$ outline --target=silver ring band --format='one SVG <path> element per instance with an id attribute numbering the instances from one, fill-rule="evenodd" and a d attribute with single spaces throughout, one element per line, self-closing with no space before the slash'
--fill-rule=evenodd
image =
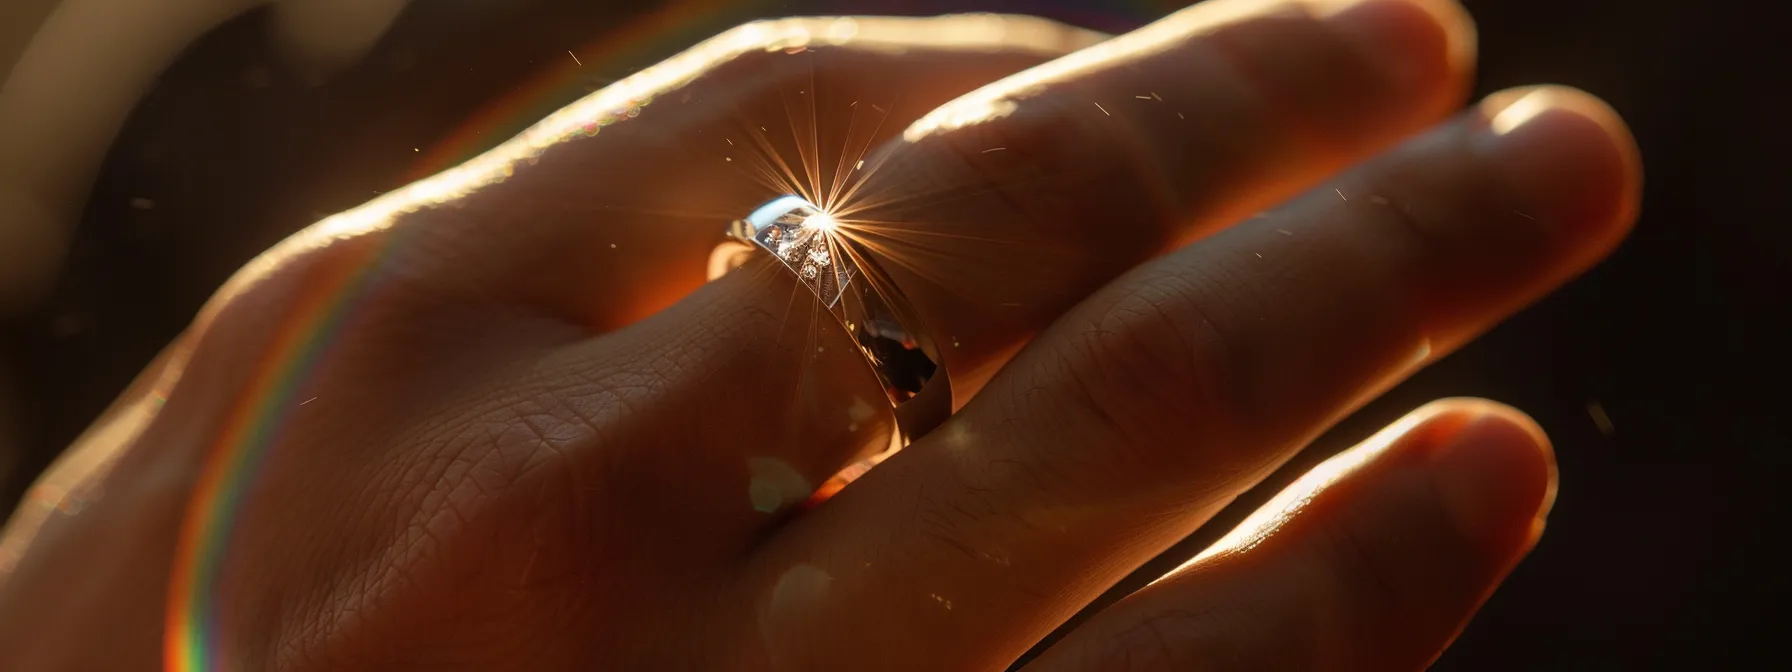
<path id="1" fill-rule="evenodd" d="M 815 204 L 791 194 L 771 201 L 729 226 L 729 237 L 764 250 L 780 261 L 845 328 L 883 388 L 897 418 L 896 446 L 906 446 L 910 440 L 938 426 L 952 411 L 950 381 L 938 351 L 918 317 L 890 279 L 858 243 L 838 231 L 839 223 Z M 711 265 L 712 278 L 744 260 L 736 258 Z"/>

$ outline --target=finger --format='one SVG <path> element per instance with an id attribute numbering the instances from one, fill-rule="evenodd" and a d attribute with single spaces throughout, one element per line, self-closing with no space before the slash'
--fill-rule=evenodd
<path id="1" fill-rule="evenodd" d="M 1613 246 L 1634 218 L 1639 170 L 1631 137 L 1608 107 L 1581 92 L 1545 88 L 1494 97 L 1483 108 L 1420 138 L 1275 212 L 1147 265 L 1094 295 L 1033 342 L 976 400 L 928 439 L 897 455 L 824 507 L 792 524 L 764 558 L 767 587 L 792 566 L 813 565 L 833 576 L 827 602 L 785 615 L 775 646 L 819 648 L 827 660 L 896 640 L 929 643 L 903 649 L 920 666 L 1005 663 L 1125 573 L 1180 538 L 1356 404 L 1582 269 Z M 875 628 L 848 604 L 888 603 Z M 932 594 L 956 606 L 943 610 Z"/>
<path id="2" fill-rule="evenodd" d="M 1171 212 L 1117 210 L 1097 218 L 1120 239 L 1135 229 L 1163 239 L 1184 217 L 1213 217 L 1238 206 L 1228 194 L 1262 192 L 1286 173 L 1305 174 L 1341 157 L 1361 153 L 1436 116 L 1462 80 L 1453 56 L 1463 38 L 1447 26 L 1455 21 L 1407 0 L 1391 0 L 1327 19 L 1307 15 L 1293 5 L 1273 5 L 1258 14 L 1235 15 L 1243 5 L 1233 0 L 1161 25 L 1179 38 L 1152 37 L 1169 47 L 1095 51 L 1103 60 L 1043 94 L 1016 103 L 1027 111 L 894 148 L 856 194 L 915 187 L 876 182 L 887 175 L 958 176 L 986 183 L 985 166 L 964 165 L 955 155 L 940 155 L 938 143 L 964 141 L 959 132 L 1013 135 L 1015 154 L 1031 157 L 1059 144 L 1065 156 L 1079 151 L 1123 186 L 1141 175 L 1172 182 L 1188 206 Z M 866 450 L 872 438 L 847 430 L 866 427 L 866 410 L 887 421 L 882 400 L 838 328 L 782 270 L 768 264 L 734 273 L 639 326 L 640 333 L 710 333 L 724 324 L 732 339 L 708 338 L 694 346 L 682 338 L 642 337 L 649 349 L 622 355 L 613 340 L 573 369 L 592 370 L 615 357 L 675 362 L 705 389 L 691 391 L 708 399 L 680 399 L 685 406 L 715 409 L 711 419 L 722 426 L 750 428 L 724 444 L 727 459 L 716 459 L 715 487 L 692 489 L 734 493 L 733 515 L 755 517 L 741 492 L 758 477 L 741 460 L 778 465 L 787 494 L 813 487 Z M 947 285 L 897 282 L 941 347 L 960 399 L 976 389 L 957 385 L 961 371 L 979 372 L 997 365 L 1025 335 L 1051 319 L 1066 302 L 1151 252 L 1142 248 L 1100 249 L 1065 265 L 996 243 L 985 244 L 946 231 L 954 251 L 952 267 L 981 268 L 1036 262 L 1041 268 L 1013 276 L 1019 312 L 953 294 L 1007 281 Z M 1188 119 L 1124 126 L 1131 147 L 1148 141 L 1178 148 L 1141 167 L 1106 145 L 1116 132 L 1094 128 L 1096 146 L 1084 145 L 1072 131 L 1085 130 L 1084 98 L 1069 110 L 1057 97 L 1153 90 L 1166 101 L 1185 101 Z M 1105 202 L 1101 189 L 1115 184 L 1087 184 L 1084 173 L 1058 171 L 1041 169 L 1065 194 L 1039 195 L 1079 216 Z M 1050 213 L 972 208 L 968 219 L 939 206 L 928 215 L 949 226 L 986 219 L 1029 224 Z M 1300 131 L 1322 120 L 1360 116 L 1363 110 L 1391 111 L 1387 115 L 1329 127 L 1322 135 Z M 1386 61 L 1406 64 L 1419 74 L 1410 83 L 1386 72 Z M 1351 83 L 1310 94 L 1306 89 L 1327 76 Z M 811 389 L 804 386 L 842 379 L 868 381 Z M 860 226 L 860 242 L 890 252 Z M 1103 263 L 1099 273 L 1082 273 L 1075 264 Z M 964 172 L 941 171 L 934 161 L 950 161 Z M 837 364 L 803 360 L 804 354 L 833 358 Z M 844 195 L 843 213 L 858 212 Z M 1137 78 L 1148 75 L 1154 80 L 1147 90 Z M 1168 106 L 1154 113 L 1175 120 Z M 978 193 L 1000 201 L 1000 190 Z M 1265 39 L 1285 32 L 1286 42 Z"/>
<path id="3" fill-rule="evenodd" d="M 320 473 L 295 464 L 259 495 L 278 501 L 302 488 L 306 501 L 345 502 L 356 493 L 318 491 L 318 483 L 360 487 L 329 475 L 342 472 L 404 474 L 447 492 L 468 489 L 529 493 L 546 510 L 576 518 L 603 510 L 655 510 L 640 523 L 690 531 L 689 535 L 642 534 L 667 541 L 654 554 L 715 561 L 717 544 L 742 543 L 741 534 L 711 535 L 718 523 L 737 533 L 733 518 L 712 516 L 724 491 L 729 515 L 768 518 L 754 509 L 791 482 L 771 461 L 730 459 L 739 477 L 721 485 L 704 474 L 710 450 L 782 428 L 785 411 L 746 414 L 766 403 L 782 404 L 797 385 L 781 375 L 802 367 L 763 368 L 767 361 L 747 349 L 778 341 L 783 308 L 700 325 L 643 324 L 607 340 L 589 338 L 701 283 L 705 258 L 727 219 L 704 220 L 701 237 L 665 215 L 621 206 L 739 199 L 744 209 L 765 196 L 715 149 L 729 146 L 718 131 L 736 129 L 740 109 L 779 106 L 817 77 L 849 80 L 854 72 L 873 78 L 914 114 L 985 81 L 1091 39 L 1087 32 L 1022 18 L 962 17 L 953 19 L 796 20 L 751 24 L 597 94 L 478 159 L 312 227 L 265 255 L 223 289 L 211 308 L 234 318 L 209 321 L 232 334 L 219 342 L 262 344 L 311 314 L 292 306 L 327 296 L 354 324 L 315 370 L 377 372 L 353 374 L 360 417 L 407 418 L 429 409 L 430 421 L 406 425 L 385 443 L 403 451 L 341 450 Z M 237 364 L 242 348 L 226 348 L 222 366 L 192 367 L 234 380 L 254 372 Z M 868 431 L 879 419 L 827 426 L 834 434 Z M 188 388 L 232 394 L 240 382 Z M 756 379 L 763 388 L 705 383 Z M 163 432 L 207 424 L 164 423 Z M 749 482 L 752 474 L 766 474 L 757 490 Z M 807 34 L 810 49 L 794 52 Z"/>
<path id="4" fill-rule="evenodd" d="M 881 157 L 865 185 L 838 207 L 845 231 L 879 255 L 941 341 L 959 344 L 944 354 L 962 399 L 981 386 L 1019 342 L 1094 289 L 1140 261 L 1249 215 L 1443 118 L 1463 101 L 1473 58 L 1473 30 L 1461 8 L 1447 0 L 1344 2 L 1269 2 L 1258 0 L 1215 0 L 1194 6 L 1137 32 L 984 87 L 920 119 Z"/>
<path id="5" fill-rule="evenodd" d="M 1535 542 L 1554 494 L 1553 458 L 1540 428 L 1514 409 L 1478 400 L 1455 400 L 1428 405 L 1361 445 L 1335 456 L 1290 486 L 1219 543 L 1183 567 L 1107 609 L 1046 652 L 1026 671 L 1197 669 L 1422 669 L 1444 649 L 1496 585 Z"/>
<path id="6" fill-rule="evenodd" d="M 688 293 L 706 280 L 706 259 L 732 218 L 810 178 L 802 173 L 819 142 L 861 150 L 931 108 L 973 87 L 1099 39 L 1098 34 L 1022 17 L 946 17 L 934 19 L 789 19 L 748 24 L 717 36 L 556 112 L 516 138 L 462 165 L 384 196 L 314 227 L 297 246 L 347 233 L 390 230 L 381 270 L 422 296 L 523 310 L 602 331 L 635 321 Z M 850 117 L 850 123 L 818 125 L 818 117 Z"/>

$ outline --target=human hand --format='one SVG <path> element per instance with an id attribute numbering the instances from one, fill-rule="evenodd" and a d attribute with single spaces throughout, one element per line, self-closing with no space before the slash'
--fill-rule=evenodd
<path id="1" fill-rule="evenodd" d="M 765 24 L 733 32 L 545 123 L 575 129 L 638 92 L 654 98 L 635 116 L 528 151 L 527 136 L 485 161 L 312 227 L 243 270 L 171 349 L 44 481 L 13 524 L 0 551 L 0 649 L 21 667 L 147 667 L 167 643 L 170 664 L 204 658 L 224 667 L 992 669 L 1006 664 L 1129 570 L 1184 536 L 1355 405 L 1586 267 L 1616 243 L 1634 216 L 1639 167 L 1629 137 L 1612 112 L 1584 94 L 1553 88 L 1497 97 L 1439 126 L 1465 92 L 1473 41 L 1459 8 L 1429 1 L 1374 0 L 1329 18 L 1324 7 L 1215 0 L 1041 70 L 1046 81 L 1008 80 L 907 123 L 971 87 L 1093 40 L 1086 34 L 1010 19 L 993 54 L 975 19 L 860 21 L 850 41 L 829 22 Z M 1546 439 L 1522 415 L 1484 401 L 1431 405 L 1310 474 L 1217 548 L 1084 624 L 1030 669 L 1162 669 L 1200 664 L 1251 667 L 1419 667 L 1432 658 L 1536 537 L 1554 485 Z M 765 259 L 704 286 L 703 263 L 724 222 L 776 194 L 737 173 L 756 124 L 833 113 L 878 95 L 901 99 L 882 133 L 909 128 L 871 154 L 860 201 L 843 203 L 848 235 L 863 235 L 935 333 L 964 409 L 821 506 L 802 508 L 808 489 L 877 446 L 890 420 L 862 410 L 880 397 L 839 329 Z M 853 144 L 839 118 L 818 123 L 813 149 Z M 1357 167 L 1262 217 L 1253 214 L 1349 166 Z"/>

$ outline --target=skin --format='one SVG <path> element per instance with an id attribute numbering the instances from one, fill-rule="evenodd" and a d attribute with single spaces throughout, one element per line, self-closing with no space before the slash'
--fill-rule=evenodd
<path id="1" fill-rule="evenodd" d="M 667 65 L 620 84 L 653 94 L 638 116 L 545 146 L 534 159 L 475 161 L 454 179 L 395 193 L 298 234 L 245 268 L 39 484 L 0 544 L 0 654 L 9 669 L 141 669 L 159 664 L 180 533 L 207 461 L 266 361 L 281 361 L 283 325 L 322 289 L 362 271 L 376 274 L 326 356 L 313 363 L 237 517 L 214 587 L 217 655 L 226 669 L 1001 669 L 1126 573 L 1189 533 L 1351 409 L 1592 265 L 1621 239 L 1635 217 L 1641 170 L 1632 139 L 1613 111 L 1586 94 L 1558 86 L 1508 91 L 1461 110 L 1472 66 L 1473 30 L 1461 8 L 1441 0 L 1372 0 L 1347 6 L 1213 0 L 1108 42 L 1084 32 L 1014 18 L 1007 31 L 978 34 L 971 19 L 861 21 L 851 40 L 825 39 L 830 22 L 758 24 L 710 45 L 809 32 L 813 41 L 698 51 L 694 79 Z M 1540 534 L 1555 486 L 1551 446 L 1533 421 L 1493 401 L 1447 400 L 1431 404 L 1311 472 L 1217 546 L 1081 625 L 1026 669 L 1419 668 L 1433 660 Z M 720 157 L 719 139 L 789 115 L 792 90 L 809 97 L 831 147 L 860 95 L 887 95 L 889 117 L 870 140 L 865 195 L 845 213 L 941 343 L 960 407 L 948 421 L 817 506 L 800 504 L 808 489 L 872 451 L 889 421 L 852 410 L 878 394 L 841 332 L 766 258 L 706 284 L 703 267 L 721 225 L 773 195 Z M 548 126 L 613 111 L 595 104 L 566 110 Z"/>

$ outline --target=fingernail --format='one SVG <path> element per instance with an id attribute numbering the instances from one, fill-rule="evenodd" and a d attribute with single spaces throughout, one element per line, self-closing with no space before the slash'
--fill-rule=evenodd
<path id="1" fill-rule="evenodd" d="M 1636 202 L 1635 186 L 1640 177 L 1640 167 L 1629 132 L 1615 113 L 1601 101 L 1585 93 L 1565 87 L 1543 86 L 1504 91 L 1488 97 L 1479 107 L 1486 124 L 1478 144 L 1515 192 L 1517 214 L 1562 230 L 1603 232 L 1610 224 L 1630 219 L 1621 215 Z"/>
<path id="2" fill-rule="evenodd" d="M 1553 454 L 1546 437 L 1529 419 L 1514 411 L 1483 413 L 1455 432 L 1431 457 L 1432 474 L 1449 514 L 1467 538 L 1494 549 L 1530 544 L 1541 529 L 1541 522 L 1553 503 L 1554 479 Z"/>
<path id="3" fill-rule="evenodd" d="M 1342 36 L 1370 59 L 1398 90 L 1418 90 L 1433 85 L 1453 70 L 1466 71 L 1472 60 L 1473 32 L 1465 13 L 1451 3 L 1428 0 L 1344 0 L 1340 2 L 1326 2 L 1320 6 L 1320 13 Z"/>

